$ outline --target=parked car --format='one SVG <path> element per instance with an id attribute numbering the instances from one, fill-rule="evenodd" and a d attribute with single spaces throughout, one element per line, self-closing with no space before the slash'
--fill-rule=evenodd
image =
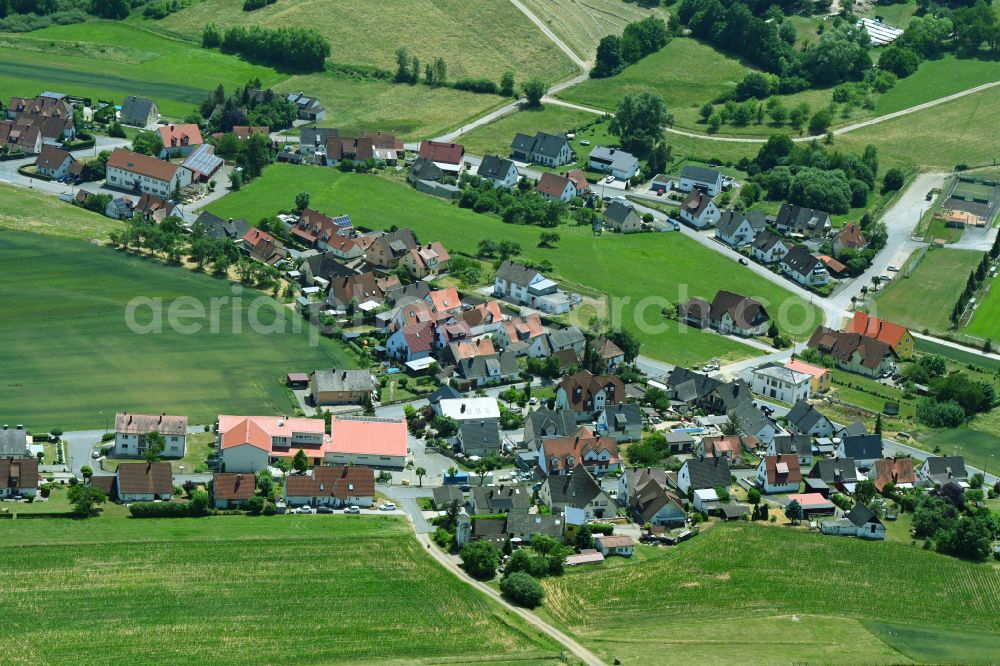
<path id="1" fill-rule="evenodd" d="M 583 146 L 589 146 L 591 143 L 591 141 L 586 139 L 584 139 L 580 141 L 580 145 Z"/>
<path id="2" fill-rule="evenodd" d="M 316 509 L 316 513 L 321 514 L 330 514 L 335 513 L 333 509 L 327 506 L 321 506 Z"/>
<path id="3" fill-rule="evenodd" d="M 534 405 L 538 404 L 538 400 L 537 397 L 531 397 L 529 400 L 529 405 Z"/>
<path id="4" fill-rule="evenodd" d="M 380 511 L 395 511 L 397 508 L 394 503 L 383 503 L 379 508 Z"/>
<path id="5" fill-rule="evenodd" d="M 94 450 L 92 453 L 92 458 L 95 459 L 99 459 L 102 455 L 100 450 Z"/>
<path id="6" fill-rule="evenodd" d="M 611 175 L 610 175 L 605 178 L 605 182 L 607 183 L 611 183 L 615 181 L 615 176 Z"/>
<path id="7" fill-rule="evenodd" d="M 345 509 L 344 512 L 346 514 L 360 514 L 361 511 L 359 506 L 352 505 Z"/>
<path id="8" fill-rule="evenodd" d="M 748 266 L 749 262 L 748 261 L 745 257 L 740 257 L 738 261 L 741 265 Z"/>
<path id="9" fill-rule="evenodd" d="M 887 266 L 887 270 L 891 272 L 895 272 L 899 270 L 898 269 L 895 265 L 891 265 L 891 264 Z"/>
<path id="10" fill-rule="evenodd" d="M 298 514 L 313 514 L 313 509 L 309 506 L 303 506 L 292 510 L 291 513 Z"/>

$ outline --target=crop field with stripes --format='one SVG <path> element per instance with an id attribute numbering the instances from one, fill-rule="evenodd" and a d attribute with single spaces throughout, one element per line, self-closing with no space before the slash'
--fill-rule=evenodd
<path id="1" fill-rule="evenodd" d="M 637 2 L 625 2 L 621 0 L 522 0 L 523 4 L 542 21 L 571 49 L 579 56 L 587 60 L 594 58 L 598 43 L 604 36 L 621 33 L 627 24 L 655 14 L 666 20 L 666 15 L 658 10 L 645 7 Z"/>
<path id="2" fill-rule="evenodd" d="M 85 521 L 50 519 L 3 521 L 0 554 L 2 612 L 0 616 L 0 640 L 5 646 L 0 662 L 7 664 L 200 663 L 225 664 L 390 662 L 520 660 L 543 663 L 558 656 L 556 645 L 527 628 L 521 620 L 456 579 L 426 554 L 403 520 L 384 516 L 233 516 L 171 520 L 93 519 Z"/>

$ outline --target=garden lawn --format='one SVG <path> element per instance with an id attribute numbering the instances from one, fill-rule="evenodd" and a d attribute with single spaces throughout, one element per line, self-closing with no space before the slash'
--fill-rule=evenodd
<path id="1" fill-rule="evenodd" d="M 243 11 L 243 0 L 203 0 L 162 20 L 145 23 L 200 41 L 204 26 L 211 22 L 223 27 L 254 24 L 270 28 L 297 26 L 315 29 L 328 38 L 331 48 L 330 62 L 379 68 L 395 71 L 395 50 L 404 46 L 425 64 L 440 56 L 445 60 L 449 80 L 454 81 L 463 77 L 488 78 L 498 82 L 504 70 L 513 70 L 519 82 L 538 76 L 552 83 L 570 76 L 575 70 L 571 61 L 522 13 L 511 3 L 488 0 L 368 0 L 364 3 L 345 0 L 284 0 L 252 12 Z"/>
<path id="2" fill-rule="evenodd" d="M 594 239 L 589 227 L 559 226 L 561 240 L 555 250 L 537 248 L 541 228 L 530 226 L 504 225 L 498 218 L 474 213 L 423 194 L 387 178 L 372 175 L 346 174 L 330 168 L 273 165 L 255 182 L 209 206 L 210 211 L 223 217 L 264 216 L 292 207 L 296 193 L 306 191 L 312 194 L 311 206 L 329 214 L 348 214 L 356 225 L 369 228 L 411 227 L 422 241 L 441 240 L 449 250 L 475 254 L 480 239 L 508 239 L 521 243 L 524 259 L 552 261 L 556 278 L 609 294 L 614 299 L 610 305 L 613 318 L 642 335 L 644 355 L 687 366 L 716 357 L 733 360 L 753 355 L 758 352 L 730 338 L 695 330 L 662 317 L 660 309 L 694 296 L 713 297 L 718 289 L 730 289 L 765 301 L 776 312 L 780 304 L 791 298 L 790 316 L 794 324 L 807 315 L 813 326 L 790 331 L 803 337 L 814 328 L 820 314 L 783 289 L 678 233 L 618 235 L 608 234 Z M 589 314 L 576 310 L 577 324 L 586 325 Z M 647 322 L 643 333 L 639 320 Z"/>
<path id="3" fill-rule="evenodd" d="M 976 267 L 982 256 L 981 252 L 969 250 L 956 250 L 944 248 L 931 248 L 908 277 L 904 275 L 906 271 L 900 271 L 887 287 L 883 287 L 876 298 L 872 314 L 906 326 L 918 332 L 928 329 L 933 332 L 943 333 L 949 329 L 952 309 L 968 278 L 970 271 Z"/>
<path id="4" fill-rule="evenodd" d="M 658 663 L 663 654 L 680 655 L 692 663 L 900 663 L 906 659 L 858 625 L 870 621 L 904 624 L 927 630 L 955 629 L 976 634 L 980 641 L 1000 641 L 1000 568 L 994 563 L 973 564 L 905 545 L 817 535 L 778 527 L 734 524 L 719 525 L 666 552 L 665 556 L 624 568 L 601 565 L 567 572 L 563 577 L 543 580 L 547 595 L 542 612 L 608 661 L 627 655 L 626 663 Z M 957 654 L 961 654 L 962 641 L 943 637 Z M 900 590 L 907 590 L 912 602 L 900 604 Z M 921 661 L 929 660 L 917 649 L 912 656 Z M 684 617 L 683 628 L 678 628 L 677 617 Z M 844 590 L 864 591 L 852 595 Z"/>
<path id="5" fill-rule="evenodd" d="M 938 343 L 930 340 L 922 339 L 915 339 L 915 347 L 918 352 L 938 354 L 958 363 L 976 365 L 989 371 L 995 371 L 1000 370 L 1000 361 L 998 361 L 984 357 L 972 350 L 967 351 Z"/>
<path id="6" fill-rule="evenodd" d="M 602 117 L 592 113 L 553 104 L 546 104 L 543 108 L 524 110 L 504 116 L 493 122 L 479 127 L 464 135 L 459 139 L 468 152 L 477 155 L 495 154 L 504 157 L 509 157 L 512 139 L 519 132 L 533 136 L 540 131 L 558 135 L 575 132 L 582 127 L 594 123 Z M 592 126 L 601 132 L 600 136 L 579 136 L 570 144 L 580 161 L 585 161 L 591 150 L 598 145 L 617 145 L 617 137 L 612 137 L 606 134 L 607 124 L 603 122 Z M 588 140 L 592 143 L 587 146 L 579 146 L 579 140 Z M 570 166 L 564 166 L 561 170 L 568 170 Z"/>
<path id="7" fill-rule="evenodd" d="M 186 450 L 184 458 L 163 458 L 165 462 L 170 462 L 175 472 L 180 475 L 195 473 L 205 473 L 209 471 L 207 461 L 209 457 L 215 449 L 216 435 L 211 432 L 200 432 L 187 435 Z M 130 458 L 102 458 L 99 463 L 95 461 L 93 465 L 109 472 L 115 472 L 120 464 L 138 461 L 134 456 Z"/>
<path id="8" fill-rule="evenodd" d="M 122 227 L 122 223 L 99 214 L 63 202 L 53 195 L 30 189 L 26 189 L 0 183 L 0 230 L 29 231 L 50 236 L 79 239 L 106 239 L 112 230 Z"/>
<path id="9" fill-rule="evenodd" d="M 964 330 L 965 333 L 984 339 L 992 340 L 995 344 L 1000 338 L 1000 285 L 995 278 L 992 278 L 991 288 L 978 304 L 971 320 Z M 977 258 L 982 254 L 976 253 Z M 968 270 L 965 275 L 968 276 Z"/>
<path id="10" fill-rule="evenodd" d="M 0 300 L 16 317 L 5 317 L 2 326 L 0 401 L 5 422 L 23 423 L 32 430 L 60 427 L 65 430 L 104 427 L 104 414 L 122 411 L 187 414 L 191 423 L 212 423 L 219 413 L 287 413 L 292 407 L 280 379 L 288 372 L 351 364 L 353 360 L 343 347 L 318 335 L 314 346 L 304 322 L 284 306 L 269 298 L 255 303 L 257 293 L 219 279 L 131 254 L 77 241 L 6 231 L 0 233 Z M 201 304 L 208 314 L 214 297 L 231 299 L 219 302 L 218 333 L 212 333 L 207 318 L 179 319 L 179 324 L 202 324 L 200 331 L 187 335 L 171 327 L 167 308 L 181 298 Z M 163 300 L 162 333 L 138 334 L 129 329 L 125 315 L 128 302 L 138 298 Z M 287 313 L 284 333 L 252 332 L 249 322 L 255 315 L 264 326 L 274 324 L 278 312 Z M 140 307 L 134 317 L 139 324 L 152 322 L 151 307 Z M 233 307 L 234 294 L 239 294 L 240 303 Z M 301 332 L 292 331 L 301 322 Z"/>
<path id="11" fill-rule="evenodd" d="M 620 35 L 627 24 L 641 20 L 647 16 L 654 15 L 666 20 L 666 15 L 650 7 L 645 3 L 631 3 L 618 0 L 522 0 L 523 4 L 537 17 L 543 21 L 564 43 L 585 60 L 592 60 L 595 56 L 597 45 L 604 36 L 612 34 Z"/>
<path id="12" fill-rule="evenodd" d="M 96 21 L 80 24 L 54 26 L 25 34 L 0 34 L 0 98 L 5 100 L 14 95 L 33 96 L 44 90 L 54 90 L 77 96 L 120 102 L 127 94 L 154 98 L 162 115 L 180 117 L 192 112 L 221 82 L 229 91 L 256 77 L 267 87 L 288 77 L 270 68 L 244 62 L 235 57 L 202 48 L 197 44 L 164 37 L 125 23 Z"/>
<path id="13" fill-rule="evenodd" d="M 439 135 L 510 101 L 498 96 L 472 93 L 446 88 L 436 88 L 395 84 L 385 81 L 353 78 L 331 72 L 294 76 L 278 85 L 276 89 L 283 92 L 305 91 L 319 98 L 327 109 L 332 110 L 335 126 L 347 135 L 369 131 L 380 131 L 394 134 L 408 140 L 424 139 Z M 332 124 L 330 119 L 320 122 L 324 127 Z"/>
<path id="14" fill-rule="evenodd" d="M 402 519 L 384 516 L 311 516 L 229 516 L 198 519 L 87 520 L 28 520 L 5 523 L 0 558 L 5 575 L 0 587 L 7 609 L 0 619 L 0 636 L 18 648 L 7 651 L 4 661 L 11 664 L 66 664 L 105 663 L 110 655 L 119 663 L 188 663 L 247 664 L 265 655 L 278 655 L 289 663 L 416 663 L 425 660 L 557 660 L 559 648 L 523 621 L 442 569 L 426 554 Z M 39 588 L 45 588 L 45 604 L 38 604 Z"/>

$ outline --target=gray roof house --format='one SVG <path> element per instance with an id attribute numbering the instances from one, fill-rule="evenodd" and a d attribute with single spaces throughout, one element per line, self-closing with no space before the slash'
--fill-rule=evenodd
<path id="1" fill-rule="evenodd" d="M 470 498 L 471 515 L 489 515 L 514 511 L 526 512 L 531 505 L 532 490 L 526 487 L 490 486 L 472 486 Z"/>
<path id="2" fill-rule="evenodd" d="M 808 434 L 777 434 L 767 448 L 767 454 L 772 456 L 791 455 L 796 455 L 799 460 L 800 467 L 812 465 L 813 458 L 811 438 Z"/>
<path id="3" fill-rule="evenodd" d="M 524 512 L 515 512 L 507 515 L 505 531 L 507 536 L 512 539 L 517 538 L 523 541 L 530 541 L 533 536 L 541 535 L 548 536 L 558 539 L 562 537 L 565 524 L 564 516 L 531 514 Z"/>
<path id="4" fill-rule="evenodd" d="M 705 190 L 711 198 L 721 193 L 723 177 L 720 171 L 706 167 L 692 166 L 684 166 L 681 172 L 678 189 L 683 192 L 689 192 L 696 187 Z"/>
<path id="5" fill-rule="evenodd" d="M 328 138 L 339 137 L 339 130 L 334 128 L 328 128 L 308 127 L 304 126 L 300 128 L 300 142 L 299 140 L 300 151 L 305 154 L 312 154 L 317 152 L 325 153 Z"/>
<path id="6" fill-rule="evenodd" d="M 515 164 L 510 160 L 494 155 L 486 155 L 482 159 L 477 171 L 477 175 L 481 178 L 491 181 L 495 188 L 508 188 L 517 183 L 519 177 L 519 173 Z"/>
<path id="7" fill-rule="evenodd" d="M 829 419 L 806 401 L 800 400 L 795 403 L 787 415 L 787 423 L 795 432 L 810 435 L 814 437 L 830 437 L 833 433 L 833 426 Z"/>
<path id="8" fill-rule="evenodd" d="M 145 127 L 156 122 L 159 116 L 158 108 L 155 102 L 150 99 L 132 96 L 131 95 L 124 98 L 120 114 L 120 121 L 124 124 L 139 127 Z"/>
<path id="9" fill-rule="evenodd" d="M 605 406 L 598 418 L 598 427 L 602 436 L 614 437 L 617 442 L 636 441 L 641 438 L 642 426 L 642 407 L 637 403 L 621 403 L 623 404 Z"/>
<path id="10" fill-rule="evenodd" d="M 857 436 L 851 436 L 843 438 L 837 448 L 836 455 L 840 458 L 853 458 L 858 466 L 862 468 L 871 467 L 875 461 L 883 458 L 883 442 L 881 436 L 876 434 L 866 434 Z"/>
<path id="11" fill-rule="evenodd" d="M 406 180 L 412 184 L 421 180 L 434 182 L 440 181 L 445 175 L 444 171 L 430 160 L 420 155 L 414 162 L 409 171 Z"/>
<path id="12" fill-rule="evenodd" d="M 942 485 L 951 482 L 961 482 L 966 481 L 969 475 L 965 465 L 963 456 L 950 456 L 938 457 L 927 457 L 919 470 L 920 476 L 928 481 L 938 485 Z"/>
<path id="13" fill-rule="evenodd" d="M 457 485 L 452 484 L 450 485 L 444 485 L 433 489 L 432 495 L 435 507 L 439 510 L 446 510 L 453 501 L 457 501 L 460 507 L 465 504 L 465 495 Z"/>
<path id="14" fill-rule="evenodd" d="M 621 233 L 633 233 L 641 230 L 642 226 L 642 219 L 631 203 L 614 201 L 605 209 L 603 217 L 605 227 Z"/>
<path id="15" fill-rule="evenodd" d="M 206 235 L 212 238 L 238 241 L 242 239 L 250 229 L 250 225 L 245 219 L 239 218 L 226 220 L 204 210 L 195 221 L 194 226 L 197 227 L 201 225 Z"/>
<path id="16" fill-rule="evenodd" d="M 859 421 L 856 421 L 842 428 L 835 433 L 837 437 L 841 438 L 851 436 L 857 436 L 867 434 L 867 430 L 864 424 Z"/>
<path id="17" fill-rule="evenodd" d="M 585 338 L 581 330 L 575 326 L 569 326 L 565 328 L 554 330 L 548 333 L 548 340 L 552 353 L 568 349 L 572 349 L 578 354 L 583 353 L 585 346 Z"/>
<path id="18" fill-rule="evenodd" d="M 427 397 L 428 403 L 433 406 L 439 404 L 442 399 L 461 399 L 465 397 L 462 393 L 447 383 L 442 385 Z"/>
<path id="19" fill-rule="evenodd" d="M 689 489 L 697 490 L 713 488 L 721 486 L 728 488 L 731 483 L 731 475 L 728 461 L 724 456 L 708 458 L 693 458 L 685 461 L 678 473 L 677 486 L 682 493 L 688 493 Z"/>
<path id="20" fill-rule="evenodd" d="M 499 454 L 501 450 L 501 441 L 498 423 L 497 419 L 471 419 L 461 421 L 457 435 L 457 439 L 463 453 L 467 456 L 473 456 L 486 457 L 492 454 Z"/>
<path id="21" fill-rule="evenodd" d="M 619 180 L 627 180 L 633 177 L 638 173 L 640 166 L 639 160 L 633 155 L 623 150 L 596 145 L 590 153 L 589 158 L 590 169 L 612 175 Z"/>
<path id="22" fill-rule="evenodd" d="M 856 464 L 853 458 L 840 458 L 836 459 L 824 459 L 817 462 L 808 475 L 813 478 L 819 478 L 832 487 L 858 483 Z"/>
<path id="23" fill-rule="evenodd" d="M 786 234 L 793 233 L 800 234 L 808 238 L 821 238 L 826 236 L 832 227 L 829 213 L 803 207 L 785 202 L 780 209 L 775 222 L 775 226 L 778 231 Z"/>
<path id="24" fill-rule="evenodd" d="M 789 251 L 790 244 L 778 235 L 766 228 L 760 231 L 752 242 L 752 247 L 751 251 L 754 258 L 764 263 L 769 264 L 779 260 Z"/>
<path id="25" fill-rule="evenodd" d="M 829 273 L 824 263 L 817 257 L 812 254 L 805 245 L 794 245 L 781 260 L 781 267 L 784 273 L 796 282 L 804 286 L 826 285 L 829 281 Z"/>
<path id="26" fill-rule="evenodd" d="M 719 219 L 715 225 L 717 239 L 733 247 L 741 247 L 752 244 L 756 238 L 766 227 L 766 218 L 763 213 L 756 211 L 738 211 L 730 209 L 722 212 Z"/>
<path id="27" fill-rule="evenodd" d="M 314 405 L 361 404 L 379 386 L 369 369 L 333 369 L 331 370 L 317 370 L 310 377 L 310 390 Z"/>
<path id="28" fill-rule="evenodd" d="M 534 138 L 520 133 L 516 134 L 511 146 L 511 158 L 523 162 L 539 163 L 549 166 L 559 166 L 570 163 L 572 156 L 572 151 L 565 137 L 550 134 L 543 132 L 538 132 Z"/>
<path id="29" fill-rule="evenodd" d="M 0 430 L 0 458 L 18 458 L 27 457 L 29 454 L 28 449 L 27 434 L 22 424 L 12 428 L 5 423 Z"/>
<path id="30" fill-rule="evenodd" d="M 539 448 L 542 439 L 550 437 L 567 437 L 576 431 L 577 426 L 575 413 L 570 410 L 551 410 L 544 406 L 537 410 L 529 413 L 526 418 L 524 424 L 523 440 L 526 445 L 535 449 Z"/>
<path id="31" fill-rule="evenodd" d="M 497 353 L 477 356 L 461 359 L 456 366 L 456 371 L 459 376 L 476 386 L 481 386 L 511 380 L 517 377 L 519 373 L 516 353 L 506 350 Z"/>
<path id="32" fill-rule="evenodd" d="M 539 498 L 555 513 L 564 513 L 567 508 L 579 509 L 584 512 L 586 520 L 613 516 L 616 512 L 614 503 L 608 494 L 604 492 L 586 468 L 578 464 L 568 475 L 549 475 L 539 490 Z"/>

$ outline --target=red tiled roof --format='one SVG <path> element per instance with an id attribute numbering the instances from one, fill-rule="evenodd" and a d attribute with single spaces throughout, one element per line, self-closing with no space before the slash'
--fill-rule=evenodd
<path id="1" fill-rule="evenodd" d="M 272 437 L 291 437 L 293 433 L 325 434 L 325 424 L 323 420 L 297 417 L 289 418 L 278 416 L 233 416 L 223 415 L 219 417 L 218 431 L 221 436 L 221 448 L 225 449 L 244 444 L 248 444 L 272 453 Z M 293 453 L 299 448 L 293 445 Z"/>
<path id="2" fill-rule="evenodd" d="M 915 484 L 917 480 L 912 458 L 883 458 L 876 461 L 873 467 L 875 474 L 874 483 L 878 491 L 881 492 L 889 481 L 897 485 L 905 483 Z"/>
<path id="3" fill-rule="evenodd" d="M 785 364 L 785 367 L 791 370 L 807 374 L 818 378 L 823 376 L 830 371 L 825 368 L 819 367 L 805 362 L 798 359 L 792 359 Z"/>
<path id="4" fill-rule="evenodd" d="M 775 484 L 799 483 L 802 479 L 798 456 L 793 454 L 787 454 L 778 456 L 764 456 L 763 461 L 765 466 L 768 483 Z"/>
<path id="5" fill-rule="evenodd" d="M 370 468 L 355 466 L 335 466 L 323 465 L 313 469 L 311 475 L 291 475 L 286 478 L 286 495 L 290 497 L 324 497 L 331 496 L 341 500 L 345 500 L 354 497 L 375 497 L 374 471 Z"/>
<path id="6" fill-rule="evenodd" d="M 566 188 L 567 183 L 571 182 L 568 178 L 549 172 L 544 172 L 536 187 L 537 191 L 548 196 L 557 198 L 561 197 Z"/>
<path id="7" fill-rule="evenodd" d="M 173 124 L 160 126 L 158 130 L 165 148 L 199 145 L 203 143 L 202 137 L 198 125 L 194 124 Z"/>
<path id="8" fill-rule="evenodd" d="M 244 140 L 248 139 L 253 133 L 261 133 L 267 135 L 269 134 L 269 127 L 265 126 L 234 126 L 231 131 L 237 139 Z"/>
<path id="9" fill-rule="evenodd" d="M 35 166 L 40 168 L 55 169 L 59 168 L 68 157 L 72 160 L 72 156 L 68 152 L 54 146 L 44 145 L 36 160 Z"/>
<path id="10" fill-rule="evenodd" d="M 245 501 L 254 495 L 256 488 L 256 475 L 247 473 L 215 473 L 213 477 L 213 483 L 212 487 L 214 498 L 220 500 Z"/>
<path id="11" fill-rule="evenodd" d="M 544 330 L 539 315 L 533 314 L 526 317 L 520 317 L 506 320 L 502 323 L 511 342 L 531 340 L 544 334 Z"/>
<path id="12" fill-rule="evenodd" d="M 113 151 L 106 164 L 110 167 L 117 168 L 128 172 L 146 176 L 161 181 L 168 182 L 173 179 L 179 166 L 166 161 L 127 150 L 119 148 Z"/>
<path id="13" fill-rule="evenodd" d="M 0 460 L 0 489 L 17 491 L 37 488 L 39 483 L 38 462 L 36 458 L 7 458 Z"/>
<path id="14" fill-rule="evenodd" d="M 166 462 L 139 462 L 120 464 L 117 469 L 117 486 L 119 495 L 144 495 L 148 494 L 163 495 L 170 495 L 173 489 L 172 472 L 171 464 Z"/>
<path id="15" fill-rule="evenodd" d="M 432 162 L 438 162 L 455 165 L 460 164 L 464 154 L 464 147 L 460 144 L 450 143 L 446 143 L 435 141 L 422 141 L 419 147 L 419 154 Z"/>
<path id="16" fill-rule="evenodd" d="M 859 225 L 855 222 L 850 222 L 838 233 L 837 237 L 842 245 L 846 248 L 856 250 L 861 249 L 867 245 L 867 241 L 862 233 Z"/>
<path id="17" fill-rule="evenodd" d="M 596 376 L 586 370 L 582 370 L 566 377 L 560 382 L 560 389 L 565 391 L 570 409 L 577 412 L 592 411 L 593 396 L 603 389 L 607 389 L 606 405 L 618 405 L 625 401 L 625 386 L 621 379 L 614 375 Z"/>
<path id="18" fill-rule="evenodd" d="M 460 309 L 463 305 L 460 296 L 455 288 L 448 288 L 430 292 L 428 295 L 435 310 L 439 312 L 447 312 L 453 310 Z"/>
<path id="19" fill-rule="evenodd" d="M 897 324 L 871 316 L 863 312 L 855 312 L 852 322 L 846 331 L 863 335 L 879 340 L 895 348 L 907 332 L 906 328 Z"/>
<path id="20" fill-rule="evenodd" d="M 250 245 L 255 247 L 257 244 L 263 240 L 274 242 L 274 238 L 269 234 L 255 227 L 252 228 L 244 235 L 243 240 L 247 242 Z"/>
<path id="21" fill-rule="evenodd" d="M 619 461 L 619 456 L 616 440 L 612 437 L 600 437 L 586 428 L 581 426 L 573 435 L 566 437 L 559 437 L 543 439 L 541 456 L 543 455 L 550 473 L 571 469 L 579 464 L 586 465 L 585 457 L 590 453 L 599 454 L 605 450 L 610 454 L 607 462 L 601 464 L 616 465 Z M 572 464 L 568 463 L 570 457 L 574 458 Z M 553 466 L 553 458 L 557 460 Z"/>
<path id="22" fill-rule="evenodd" d="M 568 179 L 574 183 L 578 194 L 582 194 L 588 190 L 590 185 L 582 169 L 574 169 L 564 174 Z"/>
<path id="23" fill-rule="evenodd" d="M 406 326 L 400 329 L 407 343 L 407 347 L 411 353 L 430 351 L 433 347 L 433 343 L 435 338 L 434 330 L 435 324 L 431 322 L 427 322 Z"/>

